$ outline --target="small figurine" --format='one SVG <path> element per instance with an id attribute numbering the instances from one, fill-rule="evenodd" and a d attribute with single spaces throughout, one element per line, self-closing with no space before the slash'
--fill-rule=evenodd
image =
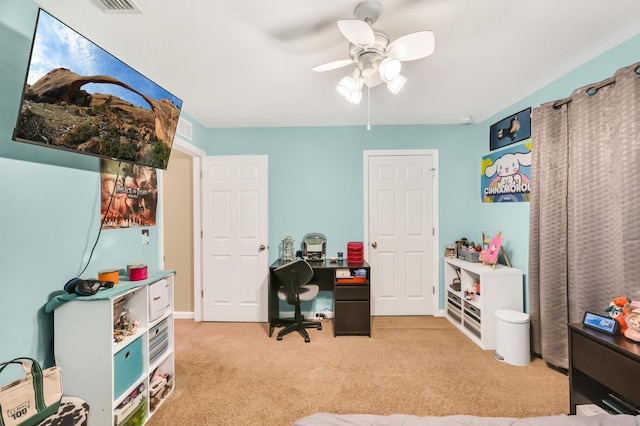
<path id="1" fill-rule="evenodd" d="M 130 336 L 135 334 L 139 325 L 139 320 L 130 321 L 130 315 L 129 310 L 125 308 L 121 314 L 118 321 L 114 326 L 114 341 L 118 343 L 125 339 L 126 336 Z"/>

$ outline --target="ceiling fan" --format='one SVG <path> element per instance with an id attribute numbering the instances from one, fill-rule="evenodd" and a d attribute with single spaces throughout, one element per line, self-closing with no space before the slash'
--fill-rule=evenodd
<path id="1" fill-rule="evenodd" d="M 402 62 L 411 61 L 424 58 L 432 54 L 435 48 L 434 32 L 426 30 L 410 33 L 391 42 L 387 34 L 380 30 L 372 28 L 372 24 L 376 22 L 382 10 L 381 4 L 376 1 L 365 1 L 357 6 L 354 11 L 355 19 L 348 19 L 336 21 L 339 29 L 344 36 L 349 42 L 349 59 L 341 59 L 313 67 L 313 71 L 324 72 L 340 68 L 352 64 L 356 66 L 339 82 L 337 89 L 350 103 L 359 104 L 362 96 L 362 88 L 366 85 L 369 89 L 385 82 L 392 93 L 397 94 L 407 80 L 400 73 Z"/>

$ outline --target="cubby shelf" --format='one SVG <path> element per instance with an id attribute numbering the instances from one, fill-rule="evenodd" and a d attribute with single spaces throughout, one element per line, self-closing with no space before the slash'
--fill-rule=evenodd
<path id="1" fill-rule="evenodd" d="M 66 394 L 85 399 L 90 406 L 88 424 L 103 425 L 119 425 L 129 420 L 136 424 L 145 424 L 160 404 L 172 391 L 175 368 L 174 350 L 173 301 L 174 275 L 173 271 L 160 271 L 151 275 L 147 280 L 136 282 L 124 282 L 89 298 L 78 298 L 64 302 L 54 310 L 54 352 L 56 363 L 62 370 L 63 388 Z M 121 308 L 120 303 L 128 310 L 130 321 L 138 321 L 137 328 L 134 333 L 119 341 L 114 338 L 114 325 Z M 158 298 L 155 290 L 160 290 L 162 297 Z M 164 387 L 158 391 L 159 383 Z M 156 385 L 152 394 L 152 385 Z"/>
<path id="2" fill-rule="evenodd" d="M 444 261 L 445 305 L 445 315 L 447 319 L 484 350 L 495 349 L 495 310 L 505 309 L 523 312 L 523 274 L 521 270 L 498 264 L 495 267 L 467 261 L 461 259 L 445 257 Z M 460 290 L 453 290 L 451 283 L 460 277 Z M 468 289 L 473 289 L 473 293 L 468 300 L 464 292 Z M 479 295 L 475 294 L 475 285 L 478 281 L 480 289 Z"/>

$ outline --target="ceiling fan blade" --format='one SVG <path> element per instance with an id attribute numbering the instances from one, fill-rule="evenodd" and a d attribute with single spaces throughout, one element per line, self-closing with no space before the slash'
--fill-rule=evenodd
<path id="1" fill-rule="evenodd" d="M 333 61 L 328 63 L 322 64 L 314 67 L 311 69 L 317 72 L 323 72 L 332 70 L 346 66 L 355 62 L 351 59 L 343 59 L 341 60 Z"/>
<path id="2" fill-rule="evenodd" d="M 435 37 L 433 31 L 417 31 L 403 36 L 390 43 L 387 48 L 387 52 L 390 56 L 398 58 L 401 61 L 410 61 L 424 58 L 432 54 L 435 48 Z"/>
<path id="3" fill-rule="evenodd" d="M 364 46 L 372 45 L 375 41 L 375 35 L 369 24 L 362 20 L 352 19 L 347 20 L 341 20 L 337 21 L 337 25 L 345 38 L 355 45 Z"/>

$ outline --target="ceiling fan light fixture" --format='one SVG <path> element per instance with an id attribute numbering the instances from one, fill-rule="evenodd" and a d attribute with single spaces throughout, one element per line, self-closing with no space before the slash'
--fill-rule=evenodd
<path id="1" fill-rule="evenodd" d="M 360 103 L 362 96 L 362 89 L 364 85 L 364 79 L 362 76 L 358 77 L 356 81 L 356 85 L 354 89 L 350 94 L 345 96 L 345 100 L 346 100 L 351 103 L 357 105 Z"/>
<path id="2" fill-rule="evenodd" d="M 401 70 L 401 61 L 394 57 L 387 57 L 380 62 L 379 68 L 379 72 L 380 76 L 384 81 L 388 82 L 394 80 L 399 74 Z"/>
<path id="3" fill-rule="evenodd" d="M 356 90 L 351 94 L 347 96 L 345 96 L 345 100 L 346 100 L 351 103 L 356 105 L 360 105 L 359 104 L 362 98 L 362 91 L 360 90 Z"/>
<path id="4" fill-rule="evenodd" d="M 387 83 L 387 87 L 389 91 L 395 95 L 397 95 L 407 80 L 405 76 L 399 75 L 397 77 Z"/>
<path id="5" fill-rule="evenodd" d="M 345 97 L 352 95 L 356 91 L 357 91 L 360 78 L 360 72 L 358 68 L 354 68 L 350 73 L 350 74 L 342 78 L 336 87 L 339 93 Z"/>
<path id="6" fill-rule="evenodd" d="M 347 76 L 346 76 L 341 79 L 336 88 L 340 94 L 346 97 L 350 95 L 353 91 L 356 85 L 356 83 L 351 77 Z"/>

